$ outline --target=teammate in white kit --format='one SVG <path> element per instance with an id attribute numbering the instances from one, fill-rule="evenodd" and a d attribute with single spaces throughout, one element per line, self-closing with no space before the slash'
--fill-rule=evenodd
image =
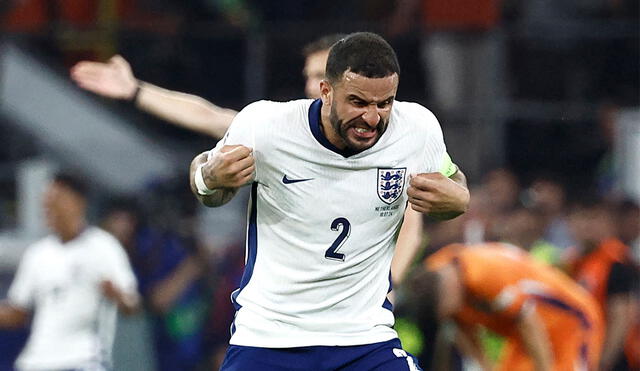
<path id="1" fill-rule="evenodd" d="M 191 189 L 206 206 L 218 206 L 230 200 L 240 186 L 253 182 L 247 241 L 247 263 L 240 288 L 231 295 L 237 311 L 223 370 L 416 370 L 418 366 L 412 357 L 403 351 L 393 328 L 394 320 L 387 294 L 390 288 L 389 269 L 405 207 L 409 201 L 415 210 L 440 218 L 452 218 L 464 212 L 470 199 L 463 175 L 450 161 L 437 119 L 426 108 L 414 103 L 394 102 L 399 79 L 399 68 L 394 51 L 380 36 L 369 33 L 354 33 L 337 42 L 331 49 L 319 100 L 300 100 L 283 103 L 261 101 L 248 106 L 237 115 L 223 140 L 211 151 L 197 156 L 191 164 Z"/>
<path id="2" fill-rule="evenodd" d="M 25 325 L 33 313 L 30 337 L 16 362 L 16 368 L 24 371 L 51 370 L 97 371 L 110 369 L 112 344 L 115 333 L 117 308 L 128 314 L 137 310 L 139 301 L 136 289 L 136 281 L 125 252 L 116 239 L 103 230 L 87 225 L 85 216 L 86 206 L 86 188 L 81 181 L 68 174 L 57 174 L 47 189 L 45 197 L 45 206 L 47 221 L 53 233 L 27 248 L 9 291 L 7 300 L 0 305 L 0 327 L 16 327 Z"/>

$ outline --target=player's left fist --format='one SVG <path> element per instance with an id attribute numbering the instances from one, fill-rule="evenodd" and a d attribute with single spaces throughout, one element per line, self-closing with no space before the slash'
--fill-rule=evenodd
<path id="1" fill-rule="evenodd" d="M 442 173 L 423 173 L 415 175 L 410 175 L 409 187 L 407 191 L 412 208 L 417 211 L 441 220 L 451 219 L 465 212 L 468 206 L 470 197 L 468 189 L 462 185 L 457 183 L 441 174 Z"/>

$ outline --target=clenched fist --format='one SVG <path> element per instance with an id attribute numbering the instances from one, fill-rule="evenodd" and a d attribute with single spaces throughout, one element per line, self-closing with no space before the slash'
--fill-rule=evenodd
<path id="1" fill-rule="evenodd" d="M 426 214 L 437 219 L 451 219 L 465 212 L 469 202 L 470 197 L 468 189 L 462 185 L 446 177 L 440 173 L 423 173 L 410 176 L 409 187 L 407 191 L 412 209 Z"/>
<path id="2" fill-rule="evenodd" d="M 203 179 L 206 185 L 210 189 L 233 188 L 238 188 L 253 181 L 255 166 L 255 162 L 250 148 L 240 145 L 225 145 L 218 151 L 214 151 L 202 168 Z"/>

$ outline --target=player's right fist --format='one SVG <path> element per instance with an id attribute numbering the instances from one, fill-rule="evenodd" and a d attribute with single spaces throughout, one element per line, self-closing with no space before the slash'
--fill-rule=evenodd
<path id="1" fill-rule="evenodd" d="M 253 181 L 255 168 L 255 162 L 252 153 L 252 149 L 242 145 L 225 145 L 219 149 L 211 152 L 207 161 L 202 167 L 202 175 L 204 181 L 208 189 L 238 188 Z"/>

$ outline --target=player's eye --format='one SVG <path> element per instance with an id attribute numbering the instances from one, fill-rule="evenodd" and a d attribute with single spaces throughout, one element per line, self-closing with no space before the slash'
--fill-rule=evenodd
<path id="1" fill-rule="evenodd" d="M 391 99 L 387 100 L 377 104 L 378 108 L 384 109 L 389 107 L 392 101 Z"/>
<path id="2" fill-rule="evenodd" d="M 350 102 L 352 102 L 352 104 L 358 107 L 363 107 L 367 106 L 367 102 L 361 101 L 363 100 L 354 99 Z"/>

